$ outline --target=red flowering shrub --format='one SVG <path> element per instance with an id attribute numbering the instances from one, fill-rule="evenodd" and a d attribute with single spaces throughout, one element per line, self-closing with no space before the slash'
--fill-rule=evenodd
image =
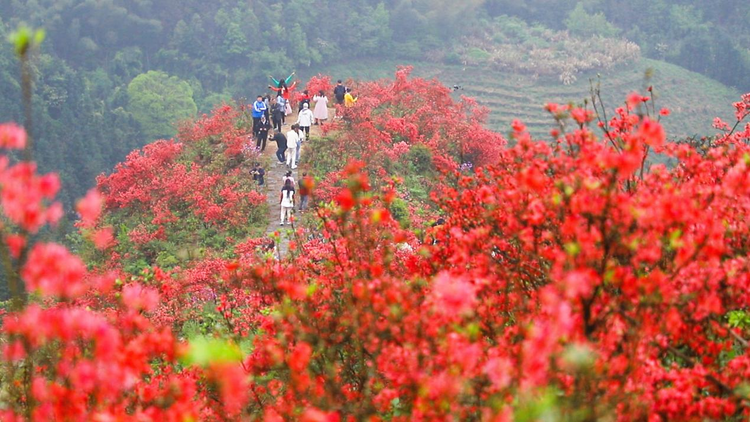
<path id="1" fill-rule="evenodd" d="M 258 191 L 248 171 L 243 170 L 242 165 L 258 156 L 253 150 L 249 156 L 225 153 L 238 148 L 235 143 L 240 142 L 240 150 L 249 143 L 247 135 L 236 127 L 241 113 L 228 106 L 221 106 L 210 117 L 205 116 L 194 124 L 186 124 L 180 131 L 180 141 L 158 141 L 128 155 L 126 161 L 118 165 L 111 175 L 98 177 L 98 188 L 104 196 L 105 216 L 97 227 L 125 227 L 111 238 L 104 232 L 99 231 L 92 238 L 102 246 L 114 246 L 110 252 L 114 259 L 113 264 L 121 266 L 132 273 L 137 273 L 143 268 L 154 265 L 170 267 L 210 253 L 209 248 L 219 254 L 226 249 L 231 249 L 234 239 L 242 240 L 258 230 L 263 223 L 265 195 Z"/>
<path id="2" fill-rule="evenodd" d="M 437 186 L 439 171 L 476 168 L 498 161 L 506 142 L 501 135 L 492 132 L 483 127 L 488 111 L 469 98 L 462 98 L 460 102 L 453 101 L 450 90 L 435 80 L 429 81 L 419 78 L 410 78 L 411 67 L 398 69 L 395 79 L 360 83 L 347 82 L 358 99 L 353 107 L 339 110 L 345 118 L 323 127 L 325 138 L 312 144 L 311 158 L 316 174 L 323 175 L 315 192 L 315 200 L 325 203 L 336 197 L 344 187 L 340 176 L 343 165 L 350 159 L 361 160 L 377 189 L 394 186 L 398 199 L 393 205 L 395 217 L 403 227 L 423 228 L 426 222 L 425 211 L 432 213 L 436 211 L 429 194 Z"/>
<path id="3" fill-rule="evenodd" d="M 311 97 L 318 95 L 318 93 L 322 91 L 330 99 L 333 95 L 333 85 L 330 76 L 319 74 L 311 78 L 308 82 L 305 87 Z"/>
<path id="4" fill-rule="evenodd" d="M 750 227 L 745 220 L 750 210 L 750 124 L 745 124 L 747 96 L 737 105 L 737 122 L 712 140 L 711 149 L 669 143 L 648 98 L 634 93 L 610 121 L 600 122 L 601 138 L 589 126 L 598 115 L 586 109 L 550 104 L 546 108 L 559 123 L 552 144 L 533 141 L 520 120 L 513 123 L 513 148 L 479 139 L 465 150 L 456 132 L 422 109 L 445 99 L 445 90 L 425 81 L 410 81 L 401 72 L 394 84 L 375 83 L 365 89 L 340 132 L 362 158 L 335 169 L 336 184 L 321 184 L 331 202 L 316 209 L 319 233 L 295 230 L 290 259 L 271 260 L 265 242 L 238 228 L 247 222 L 238 216 L 252 204 L 221 131 L 205 130 L 207 138 L 157 143 L 132 156 L 110 176 L 77 205 L 83 230 L 108 245 L 108 228 L 119 232 L 95 271 L 61 246 L 30 241 L 27 234 L 53 219 L 54 177 L 37 177 L 29 163 L 0 167 L 4 219 L 0 254 L 14 288 L 15 307 L 4 316 L 1 341 L 2 420 L 502 420 L 551 418 L 593 420 L 708 420 L 748 418 L 750 270 Z M 430 196 L 446 220 L 420 236 L 401 222 L 408 197 L 387 167 L 399 165 L 437 176 Z M 673 159 L 675 166 L 647 165 L 653 151 Z"/>
<path id="5" fill-rule="evenodd" d="M 27 238 L 48 223 L 55 223 L 62 212 L 54 198 L 59 186 L 56 175 L 37 176 L 33 162 L 23 162 L 8 167 L 8 157 L 2 156 L 0 172 L 3 220 L 0 252 L 5 276 L 11 291 L 11 312 L 3 312 L 0 336 L 2 401 L 0 417 L 3 421 L 91 420 L 154 419 L 177 420 L 215 418 L 241 405 L 242 399 L 227 400 L 228 405 L 208 403 L 206 397 L 198 394 L 201 372 L 190 369 L 174 372 L 182 349 L 168 328 L 154 325 L 148 316 L 158 305 L 159 294 L 135 280 L 124 286 L 115 286 L 115 274 L 91 274 L 82 261 L 63 246 L 51 243 L 30 243 Z M 99 214 L 102 202 L 97 192 L 92 192 L 78 205 L 83 227 L 90 227 Z M 215 380 L 222 392 L 240 384 L 228 377 Z M 24 148 L 25 142 L 8 140 L 3 132 L 4 147 Z M 26 135 L 22 128 L 13 127 L 12 137 L 23 140 Z M 236 365 L 227 365 L 227 371 L 236 371 Z"/>

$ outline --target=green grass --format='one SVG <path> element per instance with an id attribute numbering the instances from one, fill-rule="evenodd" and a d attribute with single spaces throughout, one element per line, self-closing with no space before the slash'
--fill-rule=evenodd
<path id="1" fill-rule="evenodd" d="M 360 60 L 351 63 L 331 65 L 300 75 L 304 78 L 319 72 L 331 75 L 334 79 L 351 77 L 364 80 L 392 78 L 397 66 L 401 64 L 414 65 L 414 76 L 430 78 L 436 77 L 447 86 L 460 85 L 465 89 L 456 92 L 455 96 L 465 95 L 473 98 L 490 109 L 488 127 L 503 133 L 509 131 L 512 120 L 518 118 L 525 122 L 535 136 L 544 136 L 553 125 L 553 121 L 542 108 L 546 102 L 569 103 L 581 103 L 589 97 L 590 79 L 597 79 L 597 73 L 577 74 L 578 80 L 572 85 L 564 85 L 556 78 L 536 78 L 526 75 L 499 72 L 478 67 L 417 62 L 411 63 L 383 60 Z M 721 117 L 731 121 L 733 114 L 732 103 L 738 101 L 740 93 L 714 80 L 669 63 L 647 59 L 642 59 L 636 63 L 601 73 L 602 96 L 611 115 L 614 108 L 622 105 L 627 94 L 634 91 L 645 93 L 646 84 L 654 85 L 657 108 L 666 107 L 673 113 L 663 121 L 670 137 L 711 134 L 716 132 L 711 126 L 714 117 Z M 651 79 L 647 83 L 645 76 L 648 69 L 654 70 Z"/>

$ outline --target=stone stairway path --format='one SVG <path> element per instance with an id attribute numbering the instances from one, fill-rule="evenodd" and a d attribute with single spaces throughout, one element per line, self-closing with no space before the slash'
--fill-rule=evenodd
<path id="1" fill-rule="evenodd" d="M 263 154 L 261 159 L 265 166 L 265 181 L 268 210 L 268 226 L 266 230 L 266 236 L 277 237 L 275 253 L 279 260 L 285 259 L 289 253 L 289 242 L 293 237 L 293 231 L 299 228 L 299 214 L 298 207 L 300 193 L 296 192 L 295 201 L 294 224 L 290 225 L 280 226 L 280 193 L 283 186 L 283 179 L 287 171 L 291 170 L 295 183 L 295 191 L 299 190 L 298 181 L 309 165 L 306 161 L 306 149 L 310 147 L 310 142 L 321 135 L 320 126 L 312 126 L 310 136 L 303 144 L 300 154 L 300 163 L 296 169 L 290 169 L 284 164 L 279 164 L 275 154 L 277 149 L 275 142 L 269 142 Z M 286 124 L 281 128 L 284 135 L 291 129 L 291 125 L 297 121 L 297 112 L 286 117 Z M 335 111 L 329 108 L 329 115 L 333 116 Z"/>

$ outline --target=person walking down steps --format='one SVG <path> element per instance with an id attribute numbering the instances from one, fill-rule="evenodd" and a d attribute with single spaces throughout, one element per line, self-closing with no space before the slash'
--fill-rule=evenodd
<path id="1" fill-rule="evenodd" d="M 287 145 L 287 149 L 286 151 L 287 155 L 286 164 L 292 169 L 297 169 L 297 149 L 299 145 L 300 136 L 300 132 L 299 125 L 293 124 L 291 130 L 286 133 Z"/>
<path id="2" fill-rule="evenodd" d="M 307 209 L 309 200 L 314 183 L 313 178 L 304 172 L 302 177 L 299 181 L 299 192 L 300 198 L 299 211 L 302 212 Z"/>
<path id="3" fill-rule="evenodd" d="M 280 203 L 281 210 L 280 215 L 280 225 L 285 225 L 285 223 L 291 223 L 292 212 L 294 208 L 294 199 L 295 191 L 293 181 L 287 180 L 281 190 Z"/>

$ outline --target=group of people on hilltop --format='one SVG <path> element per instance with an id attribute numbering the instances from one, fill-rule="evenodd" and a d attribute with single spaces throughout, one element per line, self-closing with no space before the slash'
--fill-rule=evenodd
<path id="1" fill-rule="evenodd" d="M 310 135 L 312 125 L 323 125 L 329 118 L 329 100 L 323 90 L 311 97 L 308 90 L 303 90 L 296 98 L 299 107 L 296 121 L 285 134 L 282 129 L 286 124 L 286 116 L 292 114 L 291 99 L 299 81 L 292 82 L 295 72 L 285 78 L 280 80 L 270 76 L 272 83 L 267 87 L 276 93 L 275 99 L 268 95 L 258 95 L 252 106 L 251 112 L 253 123 L 252 131 L 256 149 L 263 153 L 269 140 L 277 144 L 276 157 L 279 165 L 286 165 L 290 170 L 285 178 L 280 197 L 281 215 L 281 226 L 288 222 L 295 204 L 295 184 L 290 171 L 296 169 L 300 159 L 301 146 Z M 353 106 L 358 99 L 351 94 L 351 89 L 344 86 L 340 79 L 333 91 L 336 104 L 348 108 Z M 306 209 L 310 192 L 313 186 L 313 179 L 305 173 L 299 183 L 300 211 Z M 250 173 L 261 187 L 265 182 L 265 171 L 257 162 Z M 314 109 L 310 106 L 314 102 Z"/>

